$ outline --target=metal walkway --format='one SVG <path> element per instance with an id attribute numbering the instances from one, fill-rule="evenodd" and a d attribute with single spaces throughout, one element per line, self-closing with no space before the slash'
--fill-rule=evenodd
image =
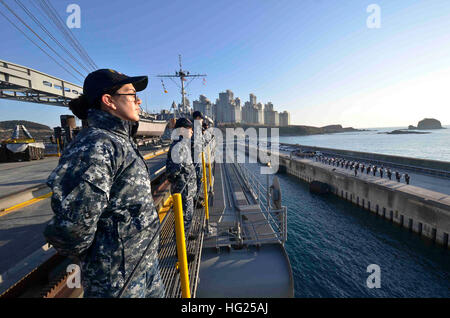
<path id="1" fill-rule="evenodd" d="M 174 214 L 171 210 L 164 219 L 160 236 L 159 261 L 160 272 L 166 291 L 166 298 L 181 298 L 181 289 L 179 272 L 176 265 L 178 261 L 177 254 L 177 249 L 175 235 L 175 229 Z M 189 277 L 191 296 L 195 298 L 197 286 L 204 232 L 205 222 L 205 213 L 203 209 L 195 209 L 190 229 L 187 235 L 186 249 L 188 255 L 193 255 L 193 259 L 188 257 L 188 263 Z M 191 237 L 195 239 L 188 239 Z"/>
<path id="2" fill-rule="evenodd" d="M 206 298 L 277 297 L 294 297 L 293 277 L 289 259 L 284 248 L 284 243 L 286 239 L 286 207 L 276 210 L 273 206 L 267 207 L 268 197 L 267 189 L 262 186 L 243 165 L 231 163 L 221 163 L 216 165 L 214 188 L 214 197 L 210 211 L 210 232 L 204 237 L 199 274 L 200 280 L 196 290 L 196 298 Z"/>
<path id="3" fill-rule="evenodd" d="M 266 250 L 274 249 L 270 254 L 279 254 L 278 248 L 282 248 L 285 238 L 282 232 L 285 218 L 275 220 L 276 225 L 271 221 L 273 210 L 265 214 L 261 208 L 263 195 L 261 185 L 256 184 L 251 178 L 239 165 L 231 164 L 216 164 L 214 183 L 214 196 L 209 196 L 210 226 L 211 231 L 207 234 L 206 227 L 205 208 L 195 209 L 190 229 L 187 235 L 186 247 L 188 258 L 189 281 L 191 297 L 196 297 L 202 260 L 202 250 L 210 248 L 219 249 L 223 247 L 240 249 L 244 246 L 259 246 L 266 244 Z M 175 234 L 174 214 L 171 210 L 164 219 L 160 236 L 159 261 L 159 268 L 166 291 L 166 298 L 178 298 L 182 297 L 179 271 L 176 266 L 178 261 Z M 276 212 L 285 217 L 285 210 Z"/>
<path id="4" fill-rule="evenodd" d="M 232 164 L 226 163 L 217 165 L 215 192 L 216 197 L 213 203 L 213 208 L 211 214 L 211 221 L 212 233 L 205 240 L 205 247 L 212 247 L 219 248 L 222 246 L 249 244 L 278 243 L 283 244 L 286 239 L 286 209 L 276 210 L 272 207 L 268 207 L 268 198 L 267 189 L 262 186 L 246 169 L 239 164 Z"/>

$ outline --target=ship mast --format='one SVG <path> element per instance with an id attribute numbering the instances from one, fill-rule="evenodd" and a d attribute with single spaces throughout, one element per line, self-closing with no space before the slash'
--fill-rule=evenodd
<path id="1" fill-rule="evenodd" d="M 175 75 L 157 75 L 157 77 L 167 77 L 173 80 L 173 78 L 179 78 L 181 82 L 181 95 L 182 99 L 181 103 L 182 107 L 182 112 L 187 113 L 187 106 L 185 101 L 186 99 L 185 97 L 186 93 L 185 88 L 185 84 L 186 78 L 192 78 L 191 81 L 195 78 L 198 77 L 205 77 L 208 75 L 204 74 L 192 74 L 188 71 L 183 70 L 182 65 L 181 59 L 181 55 L 179 55 L 179 62 L 180 70 L 175 72 Z M 174 108 L 174 116 L 176 119 L 176 111 Z"/>

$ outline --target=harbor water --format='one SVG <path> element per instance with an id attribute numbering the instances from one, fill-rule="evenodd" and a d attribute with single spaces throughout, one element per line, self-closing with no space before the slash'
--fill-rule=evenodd
<path id="1" fill-rule="evenodd" d="M 308 184 L 292 176 L 278 173 L 278 176 L 282 190 L 283 205 L 288 207 L 288 239 L 285 246 L 292 266 L 295 288 L 295 297 L 301 298 L 308 297 L 436 297 L 450 297 L 450 254 L 448 250 L 376 215 L 332 195 L 317 195 L 309 192 Z M 380 272 L 379 280 L 381 288 L 369 288 L 367 281 L 374 272 L 367 267 L 372 264 L 378 265 Z M 267 183 L 267 175 L 261 175 L 258 164 L 246 164 L 258 177 L 263 184 Z"/>
<path id="2" fill-rule="evenodd" d="M 426 134 L 387 134 L 385 133 L 405 127 L 377 128 L 371 128 L 367 131 L 351 132 L 328 134 L 301 136 L 279 136 L 280 143 L 296 144 L 346 150 L 384 154 L 435 160 L 444 161 L 450 161 L 450 126 L 442 126 L 447 129 L 425 130 L 419 132 L 430 132 Z"/>

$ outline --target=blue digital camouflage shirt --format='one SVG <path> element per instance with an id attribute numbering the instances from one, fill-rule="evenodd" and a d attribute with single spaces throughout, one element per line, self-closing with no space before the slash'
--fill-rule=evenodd
<path id="1" fill-rule="evenodd" d="M 166 162 L 166 173 L 167 179 L 171 184 L 171 194 L 180 193 L 182 197 L 182 202 L 184 218 L 185 233 L 187 234 L 189 231 L 194 211 L 194 198 L 197 193 L 197 185 L 195 165 L 192 160 L 190 139 L 185 139 L 181 136 L 176 136 L 175 132 L 175 137 L 169 149 Z"/>
<path id="2" fill-rule="evenodd" d="M 53 192 L 51 202 L 54 216 L 45 229 L 44 234 L 47 240 L 60 254 L 78 257 L 81 261 L 81 271 L 85 297 L 116 297 L 150 241 L 157 231 L 159 220 L 152 198 L 149 174 L 145 163 L 130 135 L 130 123 L 98 109 L 90 109 L 88 113 L 88 128 L 83 129 L 65 150 L 58 165 L 48 178 L 47 183 Z M 159 274 L 157 252 L 160 240 L 157 236 L 124 296 L 130 297 L 163 297 L 164 291 Z"/>

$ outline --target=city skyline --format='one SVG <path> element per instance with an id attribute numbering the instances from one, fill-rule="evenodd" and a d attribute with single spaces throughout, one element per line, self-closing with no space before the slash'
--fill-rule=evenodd
<path id="1" fill-rule="evenodd" d="M 360 128 L 406 127 L 424 118 L 436 118 L 444 125 L 450 124 L 450 92 L 447 88 L 450 76 L 450 1 L 413 2 L 408 0 L 373 2 L 379 10 L 380 24 L 370 25 L 374 12 L 366 1 L 343 2 L 325 1 L 218 1 L 213 3 L 203 0 L 193 1 L 188 4 L 182 1 L 133 1 L 131 5 L 125 7 L 120 3 L 81 0 L 75 3 L 81 8 L 81 27 L 70 29 L 100 68 L 112 68 L 129 75 L 149 75 L 149 86 L 142 94 L 142 108 L 159 112 L 163 108 L 169 109 L 173 99 L 178 103 L 181 99 L 180 89 L 169 80 L 163 83 L 168 93 L 164 93 L 158 74 L 166 74 L 178 69 L 178 53 L 183 57 L 183 68 L 193 73 L 207 73 L 205 81 L 193 81 L 188 88 L 188 98 L 201 95 L 214 96 L 226 86 L 237 96 L 245 96 L 252 92 L 261 99 L 282 107 L 291 114 L 291 124 L 320 127 L 335 124 Z M 82 85 L 40 51 L 0 15 L 0 26 L 4 32 L 0 58 Z M 69 109 L 0 99 L 0 121 L 16 119 L 30 120 L 57 127 L 60 114 L 70 114 Z M 70 15 L 66 10 L 70 2 L 51 1 L 63 21 Z M 6 1 L 35 31 L 41 31 L 13 1 Z M 2 12 L 33 39 L 38 40 L 2 6 Z M 42 21 L 47 21 L 32 5 L 29 9 Z M 50 24 L 45 25 L 58 37 L 58 30 L 52 30 Z M 131 25 L 124 17 L 133 18 Z"/>
<path id="2" fill-rule="evenodd" d="M 219 93 L 219 98 L 217 98 L 215 103 L 213 103 L 204 95 L 200 95 L 198 100 L 193 101 L 193 111 L 199 111 L 216 121 L 222 123 L 240 123 L 260 125 L 281 126 L 290 126 L 290 115 L 288 111 L 279 112 L 274 109 L 273 103 L 269 101 L 263 105 L 261 102 L 257 103 L 257 97 L 252 93 L 249 94 L 249 100 L 242 106 L 241 98 L 239 97 L 234 98 L 234 93 L 229 89 L 224 92 Z"/>

